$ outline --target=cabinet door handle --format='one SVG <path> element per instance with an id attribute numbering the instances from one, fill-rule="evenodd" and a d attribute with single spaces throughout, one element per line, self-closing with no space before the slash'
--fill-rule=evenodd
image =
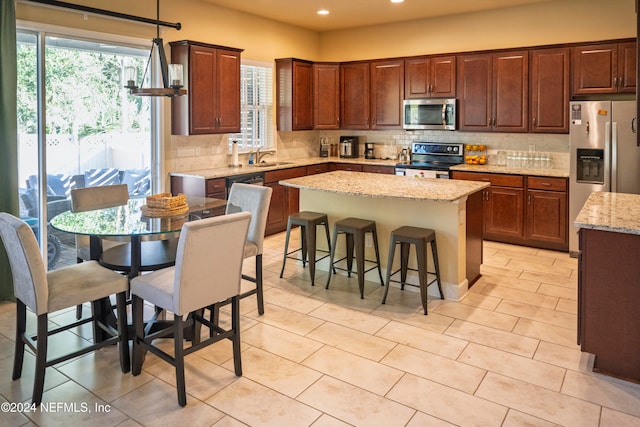
<path id="1" fill-rule="evenodd" d="M 541 182 L 541 185 L 549 187 L 551 186 L 551 183 L 547 182 Z"/>
<path id="2" fill-rule="evenodd" d="M 532 198 L 531 195 L 528 195 L 528 205 L 531 205 Z"/>
<path id="3" fill-rule="evenodd" d="M 615 77 L 613 79 L 613 87 L 616 88 L 618 87 L 618 79 L 619 78 Z"/>
<path id="4" fill-rule="evenodd" d="M 537 118 L 534 117 L 533 120 L 533 126 L 535 127 L 537 124 Z"/>

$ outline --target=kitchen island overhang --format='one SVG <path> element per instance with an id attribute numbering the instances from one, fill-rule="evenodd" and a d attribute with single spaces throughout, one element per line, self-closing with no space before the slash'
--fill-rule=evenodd
<path id="1" fill-rule="evenodd" d="M 444 296 L 450 300 L 460 300 L 479 277 L 482 258 L 482 190 L 490 185 L 484 182 L 406 177 L 402 176 L 346 171 L 336 171 L 280 181 L 281 185 L 300 189 L 300 211 L 311 211 L 327 213 L 332 228 L 335 221 L 348 217 L 357 217 L 376 221 L 383 273 L 385 276 L 390 233 L 393 229 L 405 225 L 435 229 Z M 328 261 L 318 264 L 318 269 L 328 270 Z M 340 242 L 336 250 L 337 255 L 344 251 L 344 244 Z M 437 288 L 430 287 L 429 294 L 439 297 Z M 373 255 L 371 247 L 366 247 L 367 258 Z M 376 278 L 367 276 L 367 280 L 377 283 Z M 396 258 L 394 266 L 400 261 Z M 433 265 L 429 258 L 429 265 Z"/>

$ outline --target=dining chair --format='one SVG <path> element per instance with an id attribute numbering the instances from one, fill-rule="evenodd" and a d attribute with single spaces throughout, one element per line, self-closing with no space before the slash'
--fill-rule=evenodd
<path id="1" fill-rule="evenodd" d="M 134 330 L 132 374 L 139 376 L 147 349 L 173 366 L 176 372 L 176 383 L 179 406 L 186 406 L 184 356 L 223 339 L 229 339 L 233 342 L 234 367 L 236 376 L 242 376 L 240 349 L 239 299 L 242 265 L 245 242 L 252 215 L 246 211 L 234 214 L 224 215 L 188 222 L 183 225 L 179 239 L 175 266 L 159 270 L 133 278 L 130 282 Z M 232 305 L 230 329 L 223 329 L 203 317 L 204 308 L 228 299 Z M 173 313 L 173 320 L 169 326 L 153 333 L 155 319 L 144 323 L 143 316 L 143 304 L 145 300 L 159 308 Z M 154 339 L 170 336 L 174 339 L 174 356 L 153 345 Z M 200 329 L 203 324 L 210 329 L 210 338 L 200 341 Z M 184 348 L 185 329 L 191 332 L 185 336 L 191 339 L 191 347 Z"/>
<path id="2" fill-rule="evenodd" d="M 244 298 L 251 295 L 256 294 L 258 311 L 259 315 L 264 314 L 263 287 L 263 264 L 262 260 L 264 239 L 267 219 L 273 189 L 267 186 L 263 186 L 240 183 L 234 183 L 231 187 L 227 201 L 226 214 L 244 211 L 250 212 L 252 216 L 244 252 L 244 259 L 255 257 L 255 277 L 243 274 L 242 278 L 256 284 L 255 288 L 241 294 L 239 298 Z M 217 305 L 216 310 L 220 307 Z"/>
<path id="3" fill-rule="evenodd" d="M 32 404 L 39 406 L 42 400 L 46 368 L 108 345 L 119 344 L 119 353 L 121 369 L 124 374 L 130 370 L 129 351 L 126 328 L 126 293 L 128 289 L 128 281 L 126 277 L 101 266 L 95 261 L 85 262 L 47 272 L 34 233 L 26 223 L 10 214 L 3 211 L 0 215 L 0 236 L 8 257 L 13 280 L 14 293 L 16 300 L 16 328 L 14 361 L 12 379 L 16 380 L 21 377 L 26 344 L 35 355 L 36 361 L 32 400 Z M 51 358 L 47 357 L 48 337 L 89 322 L 93 322 L 95 332 L 99 327 L 108 333 L 109 338 Z M 94 304 L 94 316 L 49 330 L 48 314 L 56 311 L 75 306 L 90 301 Z M 116 293 L 117 319 L 117 330 L 103 323 L 98 315 L 99 310 L 97 301 Z M 37 316 L 37 326 L 36 335 L 26 331 L 27 319 L 27 308 Z"/>
<path id="4" fill-rule="evenodd" d="M 102 186 L 81 188 L 71 190 L 71 212 L 81 212 L 118 206 L 127 205 L 129 198 L 129 190 L 127 184 L 116 184 Z M 177 244 L 177 238 L 162 240 L 155 240 L 141 243 L 141 254 L 142 264 L 139 271 L 150 271 L 172 265 L 175 260 L 175 255 Z M 113 270 L 127 273 L 131 271 L 130 247 L 132 243 L 100 239 L 100 256 L 98 260 L 103 266 Z M 90 236 L 76 235 L 77 262 L 91 260 L 90 247 Z M 82 318 L 82 306 L 78 306 L 76 313 L 76 319 Z M 151 261 L 145 263 L 147 256 L 144 254 L 148 254 Z"/>

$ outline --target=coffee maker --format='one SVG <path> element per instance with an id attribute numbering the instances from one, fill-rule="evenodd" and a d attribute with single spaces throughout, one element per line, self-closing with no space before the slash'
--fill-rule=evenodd
<path id="1" fill-rule="evenodd" d="M 339 136 L 339 156 L 342 158 L 359 158 L 359 136 Z"/>
<path id="2" fill-rule="evenodd" d="M 374 143 L 365 143 L 364 155 L 365 159 L 375 159 Z"/>

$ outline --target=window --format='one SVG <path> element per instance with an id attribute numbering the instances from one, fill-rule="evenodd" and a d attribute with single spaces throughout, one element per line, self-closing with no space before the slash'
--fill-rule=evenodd
<path id="1" fill-rule="evenodd" d="M 229 135 L 229 151 L 233 140 L 237 140 L 239 151 L 249 151 L 261 148 L 274 148 L 273 91 L 272 68 L 271 64 L 244 62 L 241 66 L 241 133 Z"/>
<path id="2" fill-rule="evenodd" d="M 148 46 L 109 40 L 109 36 L 95 33 L 67 34 L 65 29 L 53 28 L 47 30 L 19 28 L 17 33 L 18 157 L 20 216 L 32 226 L 40 242 L 45 242 L 49 269 L 55 269 L 75 260 L 74 241 L 67 235 L 42 226 L 62 210 L 68 210 L 70 206 L 69 196 L 72 188 L 119 183 L 127 184 L 131 197 L 142 197 L 151 192 L 153 143 L 152 136 L 152 111 L 150 99 L 143 97 L 130 97 L 124 87 L 122 72 L 124 65 L 132 65 L 143 69 L 149 54 Z M 38 78 L 40 65 L 44 72 L 43 79 Z M 41 180 L 46 191 L 39 191 Z M 37 107 L 42 97 L 42 108 Z"/>

